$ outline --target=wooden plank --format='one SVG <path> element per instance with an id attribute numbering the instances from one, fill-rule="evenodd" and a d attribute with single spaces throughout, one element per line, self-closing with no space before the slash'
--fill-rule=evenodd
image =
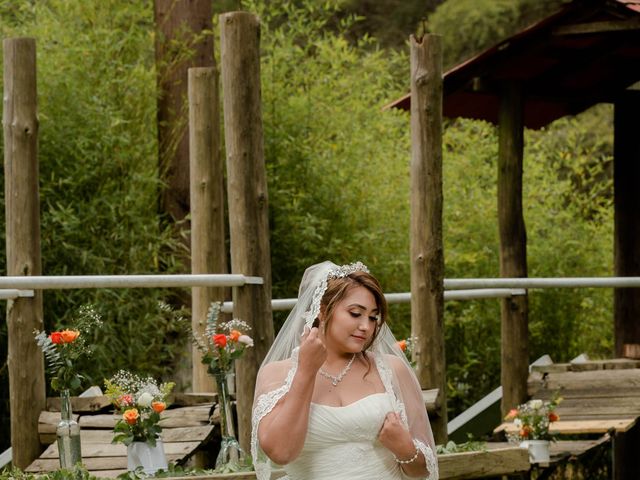
<path id="1" fill-rule="evenodd" d="M 517 447 L 509 447 L 500 449 L 438 455 L 439 473 L 439 479 L 457 480 L 523 473 L 530 470 L 528 450 Z"/>
<path id="2" fill-rule="evenodd" d="M 118 457 L 127 455 L 127 448 L 124 444 L 118 443 L 119 444 L 104 443 L 102 444 L 92 443 L 90 444 L 82 445 L 82 456 L 83 460 L 94 457 Z M 199 446 L 200 442 L 172 442 L 162 444 L 166 455 L 178 455 L 185 456 L 189 454 Z M 40 457 L 41 459 L 54 458 L 59 458 L 59 451 L 56 443 L 50 445 Z"/>
<path id="3" fill-rule="evenodd" d="M 95 471 L 121 469 L 127 469 L 127 459 L 126 455 L 121 457 L 99 457 L 83 458 L 83 464 L 88 470 Z M 58 459 L 37 459 L 24 471 L 31 472 L 45 472 L 59 469 L 60 465 Z M 167 454 L 166 456 L 168 462 L 174 462 L 181 459 L 183 455 Z"/>
<path id="4" fill-rule="evenodd" d="M 437 389 L 422 390 L 423 399 L 425 404 L 425 407 L 428 413 L 432 414 L 436 414 L 437 409 L 441 406 L 441 399 L 439 393 L 439 389 L 435 388 Z"/>
<path id="5" fill-rule="evenodd" d="M 612 402 L 619 398 L 636 398 L 640 400 L 640 388 L 636 387 L 628 387 L 618 386 L 620 387 L 598 388 L 591 388 L 587 387 L 572 389 L 563 389 L 559 391 L 560 394 L 565 401 L 569 399 L 610 398 Z M 548 400 L 556 394 L 556 390 L 541 389 L 536 392 L 535 397 L 544 400 Z"/>
<path id="6" fill-rule="evenodd" d="M 188 392 L 179 392 L 172 394 L 169 398 L 169 404 L 181 407 L 201 405 L 205 404 L 212 405 L 217 403 L 217 394 L 205 392 L 204 393 Z"/>
<path id="7" fill-rule="evenodd" d="M 164 428 L 191 427 L 201 426 L 209 424 L 208 419 L 200 415 L 186 415 L 184 416 L 175 416 L 162 418 L 159 423 L 160 426 Z M 114 415 L 92 415 L 90 416 L 84 416 L 80 417 L 79 423 L 82 428 L 113 429 L 118 419 L 118 417 Z M 51 433 L 46 431 L 43 430 L 44 433 Z"/>
<path id="8" fill-rule="evenodd" d="M 546 377 L 546 390 L 568 389 L 585 388 L 587 387 L 597 389 L 604 388 L 618 388 L 623 385 L 627 387 L 636 388 L 640 388 L 640 369 L 624 369 L 620 370 L 602 370 L 583 372 L 569 372 L 549 373 Z"/>
<path id="9" fill-rule="evenodd" d="M 621 31 L 640 30 L 640 19 L 636 18 L 617 21 L 601 21 L 575 24 L 571 25 L 565 25 L 558 27 L 553 30 L 552 34 L 557 36 L 566 35 L 593 34 Z"/>
<path id="10" fill-rule="evenodd" d="M 554 363 L 547 365 L 532 365 L 530 368 L 531 372 L 548 373 L 553 372 L 553 373 L 570 371 L 572 365 L 568 363 Z"/>
<path id="11" fill-rule="evenodd" d="M 71 397 L 72 409 L 73 413 L 82 413 L 98 411 L 111 406 L 111 402 L 107 396 L 83 397 L 76 397 Z M 47 410 L 51 412 L 60 412 L 60 397 L 47 397 Z"/>
<path id="12" fill-rule="evenodd" d="M 165 428 L 160 435 L 164 442 L 178 442 L 201 441 L 205 440 L 212 432 L 215 427 L 214 425 L 205 425 L 201 426 L 189 427 Z M 81 441 L 82 445 L 94 443 L 110 443 L 114 434 L 112 429 L 97 430 L 81 429 Z M 41 443 L 46 444 L 53 443 L 56 439 L 55 433 L 49 434 L 40 434 Z"/>
<path id="13" fill-rule="evenodd" d="M 635 425 L 637 418 L 619 418 L 617 419 L 589 420 L 561 420 L 550 424 L 549 432 L 554 433 L 567 435 L 576 434 L 603 434 L 608 432 L 609 430 L 614 429 L 618 432 L 625 432 Z M 494 433 L 506 432 L 507 433 L 514 433 L 518 430 L 512 422 L 505 422 L 494 429 Z"/>
<path id="14" fill-rule="evenodd" d="M 39 416 L 38 431 L 45 431 L 49 432 L 51 431 L 55 433 L 55 428 L 61 420 L 61 416 L 60 412 L 56 412 L 42 411 Z M 79 417 L 77 414 L 73 414 L 73 419 L 77 421 Z M 51 426 L 53 429 L 45 430 L 41 430 L 47 426 Z"/>

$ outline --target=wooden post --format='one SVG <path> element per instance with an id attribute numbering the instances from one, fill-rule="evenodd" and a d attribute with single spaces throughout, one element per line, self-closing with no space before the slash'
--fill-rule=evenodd
<path id="1" fill-rule="evenodd" d="M 193 274 L 216 273 L 227 273 L 225 238 L 224 193 L 224 171 L 220 151 L 220 119 L 218 85 L 218 74 L 214 66 L 188 69 L 190 180 L 191 240 L 191 269 Z M 192 328 L 194 333 L 203 335 L 206 325 L 206 318 L 211 302 L 224 300 L 225 288 L 201 287 L 193 287 L 192 292 Z M 214 383 L 205 366 L 200 361 L 201 354 L 195 346 L 192 350 L 192 362 L 193 366 L 192 387 L 193 392 L 214 392 Z"/>
<path id="2" fill-rule="evenodd" d="M 247 350 L 237 369 L 237 404 L 240 444 L 248 450 L 251 427 L 251 414 L 256 375 L 259 367 L 273 341 L 274 331 L 271 308 L 271 274 L 266 173 L 264 156 L 261 102 L 259 41 L 260 27 L 258 17 L 248 12 L 232 12 L 220 16 L 222 83 L 223 99 L 230 228 L 231 258 L 232 273 L 259 276 L 264 279 L 264 285 L 249 285 L 233 289 L 234 316 L 251 324 L 255 347 Z"/>
<path id="3" fill-rule="evenodd" d="M 640 191 L 638 187 L 640 180 L 640 142 L 637 136 L 637 119 L 640 106 L 640 92 L 628 92 L 614 104 L 614 275 L 619 276 L 640 276 Z M 640 288 L 619 288 L 614 290 L 614 323 L 616 356 L 621 357 L 626 345 L 640 344 Z M 636 426 L 628 432 L 615 437 L 613 454 L 615 467 L 614 480 L 638 479 L 637 455 L 640 438 L 640 428 Z"/>
<path id="4" fill-rule="evenodd" d="M 498 188 L 498 212 L 500 243 L 500 273 L 502 277 L 527 277 L 526 234 L 522 206 L 523 144 L 524 127 L 523 116 L 523 100 L 521 88 L 515 84 L 504 85 L 501 99 L 499 115 Z M 512 408 L 525 401 L 527 397 L 528 355 L 528 297 L 524 295 L 501 300 L 501 381 L 503 392 L 501 408 L 504 415 Z"/>
<path id="5" fill-rule="evenodd" d="M 442 178 L 442 49 L 441 36 L 427 35 L 420 39 L 411 36 L 411 133 L 412 143 L 411 176 L 411 308 L 412 334 L 416 339 L 414 355 L 417 362 L 417 376 L 423 389 L 438 388 L 441 401 L 437 414 L 430 420 L 436 443 L 447 443 L 446 369 L 444 339 L 444 265 L 442 223 L 443 193 Z"/>
<path id="6" fill-rule="evenodd" d="M 37 145 L 38 126 L 37 111 L 36 65 L 36 44 L 33 38 L 4 39 L 3 45 L 4 59 L 4 106 L 3 115 L 7 275 L 29 276 L 42 274 L 41 261 Z M 34 330 L 43 330 L 42 291 L 35 291 L 34 298 L 20 298 L 8 301 L 7 308 L 8 340 L 8 363 L 10 398 L 11 438 L 14 467 L 25 468 L 40 455 L 40 444 L 38 432 L 38 418 L 46 403 L 43 355 L 34 339 Z"/>
<path id="7" fill-rule="evenodd" d="M 640 182 L 640 142 L 637 137 L 636 125 L 640 103 L 640 92 L 627 95 L 615 104 L 614 112 L 614 276 L 640 276 L 640 190 L 638 186 Z M 625 344 L 640 344 L 640 288 L 620 288 L 614 290 L 614 300 L 615 350 L 618 357 L 622 356 Z"/>

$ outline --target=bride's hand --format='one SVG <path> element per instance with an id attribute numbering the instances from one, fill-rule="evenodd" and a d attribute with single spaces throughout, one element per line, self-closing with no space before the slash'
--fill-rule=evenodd
<path id="1" fill-rule="evenodd" d="M 382 427 L 378 435 L 379 441 L 399 459 L 406 459 L 411 457 L 415 451 L 415 447 L 411 435 L 402 422 L 398 414 L 394 412 L 390 412 L 386 416 Z"/>
<path id="2" fill-rule="evenodd" d="M 319 331 L 318 327 L 313 327 L 307 334 L 303 335 L 300 347 L 299 356 L 299 369 L 304 372 L 314 376 L 327 358 L 327 351 Z"/>

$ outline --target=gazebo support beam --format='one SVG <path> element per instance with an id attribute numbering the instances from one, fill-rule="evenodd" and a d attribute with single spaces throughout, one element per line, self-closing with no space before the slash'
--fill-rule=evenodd
<path id="1" fill-rule="evenodd" d="M 616 276 L 640 276 L 640 188 L 640 142 L 637 135 L 637 119 L 640 108 L 640 97 L 638 91 L 630 91 L 622 96 L 614 105 L 614 271 Z M 619 357 L 625 353 L 625 345 L 630 345 L 628 351 L 632 351 L 634 345 L 640 344 L 640 288 L 619 288 L 614 290 L 614 312 L 615 354 Z M 616 435 L 613 450 L 614 480 L 630 480 L 638 478 L 637 455 L 640 442 L 640 426 L 636 426 L 624 434 Z"/>
<path id="2" fill-rule="evenodd" d="M 527 276 L 526 235 L 522 205 L 523 149 L 524 126 L 523 117 L 523 96 L 521 86 L 515 83 L 510 83 L 503 86 L 499 114 L 498 189 L 498 212 L 500 247 L 500 276 L 513 278 Z M 524 295 L 501 300 L 501 383 L 503 388 L 502 409 L 503 415 L 527 399 L 528 358 L 528 297 Z"/>

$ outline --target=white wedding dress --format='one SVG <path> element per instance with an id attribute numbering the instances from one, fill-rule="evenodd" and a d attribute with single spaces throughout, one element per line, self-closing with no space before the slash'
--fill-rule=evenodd
<path id="1" fill-rule="evenodd" d="M 311 403 L 307 435 L 302 452 L 294 461 L 284 467 L 290 480 L 399 480 L 403 478 L 399 465 L 395 461 L 391 452 L 378 441 L 377 437 L 388 412 L 393 411 L 394 401 L 388 393 L 376 393 L 345 406 L 335 407 Z"/>

